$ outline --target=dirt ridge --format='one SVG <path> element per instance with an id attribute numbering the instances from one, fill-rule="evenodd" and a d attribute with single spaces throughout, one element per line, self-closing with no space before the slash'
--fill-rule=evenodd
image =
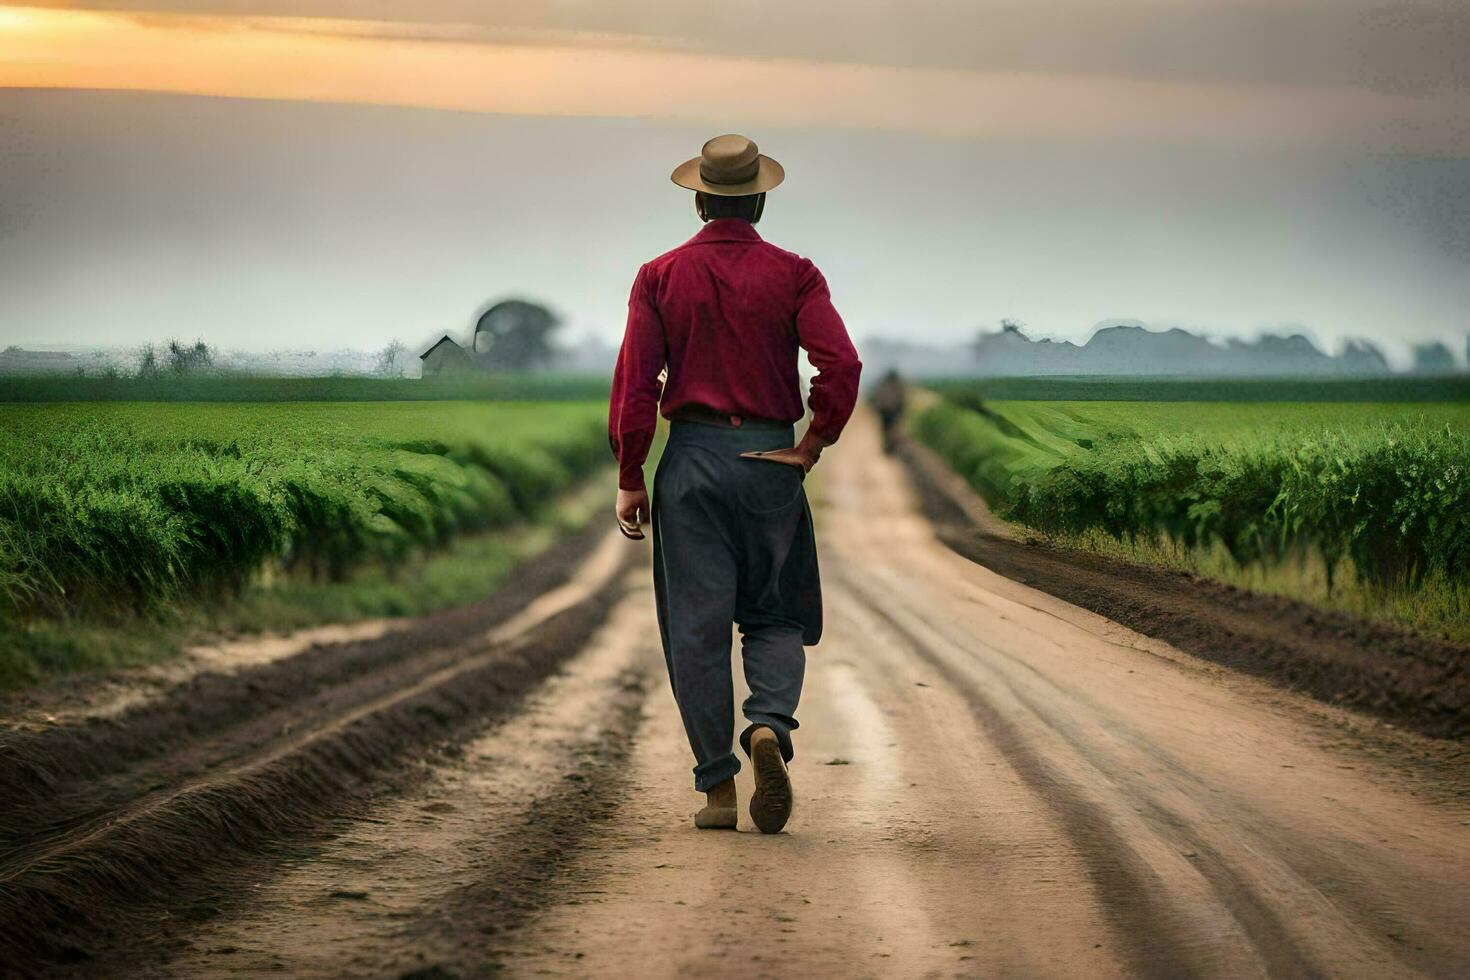
<path id="1" fill-rule="evenodd" d="M 596 838 L 597 832 L 610 822 L 627 795 L 625 766 L 631 751 L 631 740 L 641 722 L 644 700 L 655 681 L 641 674 L 627 673 L 609 701 L 594 752 L 578 757 L 575 768 L 565 773 L 560 786 L 525 815 L 519 834 L 525 845 L 513 852 L 507 850 L 493 872 L 485 869 L 447 897 L 441 915 L 422 924 L 422 933 L 441 947 L 460 947 L 456 955 L 436 965 L 442 972 L 457 969 L 471 976 L 489 970 L 499 973 L 506 967 L 498 942 L 465 944 L 464 937 L 500 936 L 512 933 L 555 900 L 557 881 L 574 856 Z"/>
<path id="2" fill-rule="evenodd" d="M 431 647 L 432 655 L 388 676 L 403 687 L 366 701 L 353 697 L 333 712 L 311 702 L 303 712 L 313 723 L 300 732 L 282 731 L 280 739 L 248 745 L 235 757 L 195 757 L 195 766 L 120 776 L 105 793 L 114 794 L 88 812 L 86 789 L 48 797 L 57 811 L 38 800 L 27 815 L 52 818 L 24 829 L 25 844 L 0 861 L 0 962 L 17 975 L 41 974 L 58 965 L 80 962 L 146 924 L 157 911 L 159 895 L 175 907 L 189 895 L 229 891 L 229 865 L 331 819 L 349 814 L 414 753 L 458 739 L 515 710 L 524 695 L 586 642 L 624 591 L 623 560 L 590 594 L 502 643 Z M 272 665 L 277 681 L 299 683 L 312 658 Z M 380 639 L 390 660 L 401 643 L 404 658 L 414 653 L 413 641 L 397 633 Z M 118 763 L 138 736 L 122 724 L 110 763 Z M 236 697 L 249 702 L 261 677 L 234 675 Z M 80 784 L 99 765 L 73 759 L 65 777 Z M 434 632 L 428 624 L 412 632 L 421 652 Z M 338 652 L 344 667 L 371 655 L 371 651 Z M 179 726 L 164 726 L 170 737 L 188 739 Z M 571 564 L 585 556 L 585 549 L 564 552 Z M 249 720 L 254 713 L 244 709 L 231 717 Z M 153 717 L 140 731 L 158 731 Z M 528 585 L 545 587 L 531 574 Z"/>
<path id="3" fill-rule="evenodd" d="M 1048 801 L 1077 850 L 1087 864 L 1111 922 L 1137 976 L 1167 978 L 1201 972 L 1201 967 L 1178 954 L 1192 945 L 1169 919 L 1168 896 L 1154 888 L 1154 876 L 1146 861 L 1130 847 L 1126 835 L 1113 826 L 1102 809 L 1091 804 L 1088 795 L 1042 757 L 1006 715 L 987 699 L 985 691 L 938 655 L 860 585 L 848 578 L 843 585 L 868 601 L 875 614 L 923 660 L 965 698 L 975 718 L 1026 784 Z M 1286 929 L 1264 900 L 1238 879 L 1231 868 L 1204 840 L 1190 833 L 1188 822 L 1152 799 L 1146 804 L 1155 825 L 1177 836 L 1177 849 L 1195 854 L 1194 863 L 1230 908 L 1272 973 L 1287 976 L 1322 976 L 1322 971 L 1291 944 Z M 1011 692 L 1041 718 L 1045 713 L 1015 691 Z M 1153 945 L 1140 944 L 1136 939 L 1149 934 Z M 1168 937 L 1165 945 L 1156 943 L 1160 936 Z"/>
<path id="4" fill-rule="evenodd" d="M 924 511 L 944 544 L 966 558 L 1196 656 L 1272 681 L 1327 703 L 1354 709 L 1436 738 L 1470 738 L 1470 647 L 1421 637 L 1281 597 L 1253 593 L 1186 573 L 1148 567 L 1018 539 L 1013 530 L 991 516 L 978 496 L 928 449 L 900 435 L 894 450 L 912 477 Z"/>
<path id="5" fill-rule="evenodd" d="M 524 564 L 503 586 L 479 602 L 411 621 L 403 628 L 373 639 L 313 646 L 292 657 L 230 673 L 205 671 L 152 700 L 112 717 L 100 717 L 47 728 L 0 731 L 0 865 L 6 853 L 22 846 L 34 835 L 81 816 L 72 800 L 78 793 L 95 795 L 97 782 L 123 774 L 178 748 L 183 743 L 197 741 L 291 709 L 303 700 L 346 683 L 388 672 L 434 648 L 449 650 L 505 622 L 540 595 L 565 582 L 604 532 L 601 527 L 588 527 Z M 5 714 L 38 695 L 31 693 L 10 698 Z"/>

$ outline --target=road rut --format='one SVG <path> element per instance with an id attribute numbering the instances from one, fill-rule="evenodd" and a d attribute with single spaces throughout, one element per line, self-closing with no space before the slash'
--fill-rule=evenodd
<path id="1" fill-rule="evenodd" d="M 878 454 L 876 430 L 861 417 L 824 464 L 819 517 L 830 631 L 811 655 L 794 773 L 799 803 L 788 832 L 779 836 L 696 833 L 686 822 L 695 800 L 681 781 L 688 754 L 668 695 L 655 694 L 631 767 L 631 795 L 617 819 L 624 835 L 579 857 L 564 901 L 531 923 L 506 961 L 524 975 L 738 976 L 783 973 L 840 976 L 1456 976 L 1470 969 L 1470 834 L 1462 766 L 1420 774 L 1402 766 L 1423 741 L 1381 728 L 1391 748 L 1362 752 L 1365 721 L 1199 660 L 962 559 L 935 539 L 899 466 Z"/>
<path id="2" fill-rule="evenodd" d="M 559 672 L 530 688 L 520 707 L 442 753 L 423 755 L 423 773 L 353 811 L 333 836 L 288 858 L 257 861 L 233 878 L 204 921 L 181 921 L 96 958 L 87 972 L 188 976 L 758 976 L 911 977 L 988 976 L 1461 976 L 1470 973 L 1470 776 L 1458 745 L 1406 733 L 1207 662 L 966 560 L 936 538 L 902 466 L 880 453 L 875 423 L 861 414 L 821 466 L 817 509 L 829 627 L 811 652 L 793 772 L 798 806 L 784 834 L 759 835 L 743 814 L 738 833 L 694 831 L 689 752 L 663 672 L 646 566 L 620 572 L 612 607 Z M 751 794 L 748 769 L 738 777 L 742 801 Z"/>

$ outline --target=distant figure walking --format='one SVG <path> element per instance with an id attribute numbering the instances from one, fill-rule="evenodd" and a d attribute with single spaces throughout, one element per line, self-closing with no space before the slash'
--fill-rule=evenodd
<path id="1" fill-rule="evenodd" d="M 821 274 L 811 261 L 765 242 L 754 228 L 764 210 L 766 192 L 784 180 L 783 168 L 744 136 L 727 135 L 708 140 L 699 156 L 674 169 L 672 181 L 695 192 L 695 210 L 705 225 L 691 240 L 642 266 L 632 285 L 626 331 L 613 380 L 608 434 L 621 468 L 615 513 L 625 536 L 642 539 L 642 522 L 652 519 L 657 617 L 672 687 L 695 758 L 694 787 L 708 796 L 694 823 L 701 828 L 735 828 L 737 820 L 732 673 L 730 661 L 731 624 L 739 624 L 744 675 L 750 690 L 740 744 L 755 770 L 750 816 L 762 832 L 779 833 L 792 812 L 793 796 L 788 769 L 805 664 L 804 646 L 818 643 L 823 622 L 813 523 L 802 483 L 824 449 L 836 441 L 856 404 L 861 364 Z M 660 412 L 672 423 L 657 470 L 651 514 L 642 471 Z M 810 386 L 811 424 L 796 444 L 793 424 L 804 415 L 797 363 L 802 348 L 818 371 Z"/>
<path id="2" fill-rule="evenodd" d="M 898 423 L 900 422 L 905 406 L 906 395 L 903 383 L 895 369 L 889 369 L 872 392 L 869 399 L 873 407 L 878 413 L 881 421 L 884 452 L 889 454 L 893 452 Z"/>

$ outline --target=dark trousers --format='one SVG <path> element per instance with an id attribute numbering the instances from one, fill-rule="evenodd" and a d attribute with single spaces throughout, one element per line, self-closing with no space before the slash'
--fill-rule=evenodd
<path id="1" fill-rule="evenodd" d="M 733 429 L 695 422 L 675 421 L 656 473 L 652 505 L 655 590 L 661 636 L 672 687 L 695 758 L 695 788 L 704 792 L 738 772 L 741 764 L 732 750 L 734 719 L 730 647 L 732 623 L 739 625 L 743 666 L 750 695 L 741 707 L 749 725 L 740 736 L 744 749 L 755 726 L 770 726 L 789 762 L 805 663 L 804 644 L 815 643 L 820 635 L 820 591 L 810 513 L 798 467 L 740 458 L 741 452 L 793 446 L 792 427 L 749 424 Z"/>

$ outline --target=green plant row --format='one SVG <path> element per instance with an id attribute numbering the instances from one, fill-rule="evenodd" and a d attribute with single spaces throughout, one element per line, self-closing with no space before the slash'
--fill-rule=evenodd
<path id="1" fill-rule="evenodd" d="M 143 377 L 117 376 L 28 375 L 0 376 L 0 403 L 114 401 L 191 402 L 373 401 L 518 400 L 559 400 L 605 399 L 609 389 L 608 377 L 543 374 L 466 374 L 440 380 L 343 376 L 337 377 L 280 377 L 224 373 Z"/>
<path id="2" fill-rule="evenodd" d="M 607 460 L 603 407 L 598 403 L 395 402 L 391 403 L 197 404 L 126 403 L 0 407 L 0 619 L 109 610 L 136 612 L 193 596 L 228 594 L 264 571 L 287 571 L 335 580 L 363 562 L 394 564 L 418 549 L 437 547 L 463 532 L 501 526 L 536 513 L 577 478 Z"/>
<path id="3" fill-rule="evenodd" d="M 1359 378 L 1287 377 L 1208 378 L 1125 376 L 1061 376 L 933 379 L 925 382 L 926 387 L 958 400 L 1012 401 L 1023 400 L 1054 401 L 1231 402 L 1420 403 L 1470 402 L 1470 375 L 1450 376 L 1392 376 Z"/>
<path id="4" fill-rule="evenodd" d="M 1075 535 L 1097 529 L 1119 540 L 1163 534 L 1191 546 L 1221 542 L 1238 563 L 1279 560 L 1294 549 L 1313 548 L 1321 553 L 1330 575 L 1348 557 L 1360 577 L 1377 584 L 1414 583 L 1434 573 L 1456 582 L 1470 582 L 1470 410 L 1464 406 L 1294 405 L 979 402 L 972 393 L 938 402 L 915 418 L 912 431 L 973 484 L 1002 517 L 1047 532 Z"/>

